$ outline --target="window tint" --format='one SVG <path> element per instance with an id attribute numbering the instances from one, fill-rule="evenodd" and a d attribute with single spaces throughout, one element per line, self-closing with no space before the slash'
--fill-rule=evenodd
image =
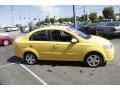
<path id="1" fill-rule="evenodd" d="M 30 40 L 33 41 L 46 41 L 50 40 L 48 31 L 46 30 L 42 31 L 40 31 L 36 32 L 30 36 Z"/>
<path id="2" fill-rule="evenodd" d="M 57 41 L 70 42 L 72 38 L 73 37 L 69 34 L 63 31 L 57 30 L 52 30 L 51 32 L 53 41 Z"/>

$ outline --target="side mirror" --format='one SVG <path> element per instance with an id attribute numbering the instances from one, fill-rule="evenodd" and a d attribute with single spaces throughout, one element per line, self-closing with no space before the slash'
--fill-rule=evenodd
<path id="1" fill-rule="evenodd" d="M 73 38 L 71 41 L 71 43 L 77 43 L 77 39 Z"/>

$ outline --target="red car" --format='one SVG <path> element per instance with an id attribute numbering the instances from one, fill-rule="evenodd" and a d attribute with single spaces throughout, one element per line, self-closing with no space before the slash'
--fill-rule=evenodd
<path id="1" fill-rule="evenodd" d="M 13 37 L 9 35 L 1 33 L 0 36 L 0 45 L 6 46 L 13 43 Z"/>

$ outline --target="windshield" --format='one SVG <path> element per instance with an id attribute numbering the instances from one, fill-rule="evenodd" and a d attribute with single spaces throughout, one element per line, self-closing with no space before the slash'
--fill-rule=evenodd
<path id="1" fill-rule="evenodd" d="M 68 28 L 69 31 L 71 31 L 79 36 L 84 39 L 89 39 L 91 36 L 87 34 L 85 34 L 82 32 L 75 29 Z"/>

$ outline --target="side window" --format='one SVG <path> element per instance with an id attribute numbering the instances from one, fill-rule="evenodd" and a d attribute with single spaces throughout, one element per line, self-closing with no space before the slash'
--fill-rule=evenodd
<path id="1" fill-rule="evenodd" d="M 29 40 L 32 41 L 49 41 L 50 40 L 48 31 L 46 30 L 42 31 L 40 31 L 36 32 L 30 36 Z"/>
<path id="2" fill-rule="evenodd" d="M 72 38 L 72 35 L 71 35 L 66 32 L 58 30 L 52 30 L 51 32 L 53 41 L 59 41 L 66 42 L 70 42 Z"/>

